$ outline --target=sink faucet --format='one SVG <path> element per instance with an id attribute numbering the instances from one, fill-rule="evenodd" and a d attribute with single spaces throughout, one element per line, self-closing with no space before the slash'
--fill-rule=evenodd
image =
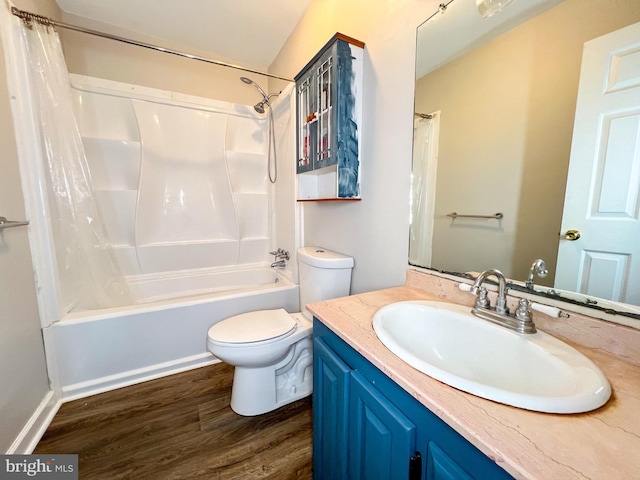
<path id="1" fill-rule="evenodd" d="M 496 269 L 490 269 L 481 273 L 476 279 L 470 290 L 472 294 L 478 295 L 475 306 L 472 310 L 472 314 L 489 321 L 517 331 L 520 333 L 535 333 L 536 329 L 532 317 L 529 300 L 521 298 L 518 308 L 512 317 L 507 306 L 507 291 L 506 280 L 502 272 Z M 499 286 L 498 295 L 495 308 L 491 307 L 487 289 L 481 286 L 490 275 L 496 277 Z"/>
<path id="2" fill-rule="evenodd" d="M 541 259 L 536 259 L 533 263 L 530 268 L 527 280 L 525 283 L 526 288 L 530 289 L 534 289 L 534 278 L 536 275 L 541 278 L 546 277 L 548 273 L 545 262 Z"/>
<path id="3" fill-rule="evenodd" d="M 506 297 L 507 293 L 506 280 L 502 272 L 496 269 L 490 269 L 481 273 L 476 279 L 470 291 L 473 294 L 479 295 L 482 283 L 490 276 L 494 276 L 498 279 L 499 285 L 499 291 L 495 311 L 500 314 L 508 314 L 508 308 L 506 305 L 507 301 Z"/>

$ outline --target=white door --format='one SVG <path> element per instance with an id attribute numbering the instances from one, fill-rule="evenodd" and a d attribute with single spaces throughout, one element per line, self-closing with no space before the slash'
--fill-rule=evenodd
<path id="1" fill-rule="evenodd" d="M 556 274 L 555 287 L 626 303 L 640 305 L 640 223 L 639 219 L 640 161 L 640 22 L 585 43 L 577 104 Z M 569 231 L 579 231 L 579 238 L 574 234 Z"/>

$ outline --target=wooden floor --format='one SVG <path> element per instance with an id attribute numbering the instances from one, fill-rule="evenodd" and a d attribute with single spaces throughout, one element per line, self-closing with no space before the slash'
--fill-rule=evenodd
<path id="1" fill-rule="evenodd" d="M 233 368 L 221 363 L 63 404 L 36 449 L 34 453 L 79 454 L 79 478 L 88 480 L 115 479 L 311 479 L 312 418 L 310 397 L 258 417 L 241 417 L 229 408 Z"/>

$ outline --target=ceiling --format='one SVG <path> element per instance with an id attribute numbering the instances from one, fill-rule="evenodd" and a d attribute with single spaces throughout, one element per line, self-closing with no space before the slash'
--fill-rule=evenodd
<path id="1" fill-rule="evenodd" d="M 196 50 L 210 52 L 215 58 L 237 63 L 243 66 L 265 70 L 269 67 L 309 6 L 310 0 L 103 0 L 55 0 L 63 12 L 63 20 L 72 23 L 67 14 L 81 17 L 158 38 L 158 43 L 163 40 Z"/>

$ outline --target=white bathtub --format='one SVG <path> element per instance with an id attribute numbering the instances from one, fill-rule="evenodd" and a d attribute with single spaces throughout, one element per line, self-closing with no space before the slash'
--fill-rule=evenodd
<path id="1" fill-rule="evenodd" d="M 70 313 L 47 329 L 55 344 L 58 381 L 64 400 L 71 400 L 212 363 L 217 360 L 206 350 L 206 331 L 214 324 L 230 316 L 258 309 L 284 308 L 290 312 L 299 311 L 298 287 L 269 268 L 256 268 L 222 272 L 200 272 L 193 275 L 176 275 L 157 277 L 142 277 L 130 283 L 138 302 L 151 302 L 130 306 L 110 309 Z"/>

